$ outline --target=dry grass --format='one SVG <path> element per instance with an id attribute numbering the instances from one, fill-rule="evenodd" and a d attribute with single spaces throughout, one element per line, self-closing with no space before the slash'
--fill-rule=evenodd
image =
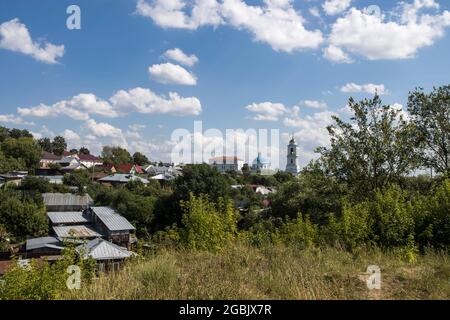
<path id="1" fill-rule="evenodd" d="M 220 254 L 179 250 L 162 250 L 139 261 L 130 262 L 121 272 L 102 276 L 90 285 L 83 287 L 81 291 L 67 293 L 66 299 L 226 299 L 412 299 L 450 299 L 450 264 L 449 255 L 431 252 L 421 256 L 412 264 L 398 258 L 398 253 L 383 253 L 379 250 L 363 251 L 353 254 L 335 248 L 317 248 L 302 250 L 280 246 L 258 249 L 238 244 Z M 382 272 L 382 290 L 368 290 L 365 283 L 365 272 L 368 265 L 379 265 Z"/>

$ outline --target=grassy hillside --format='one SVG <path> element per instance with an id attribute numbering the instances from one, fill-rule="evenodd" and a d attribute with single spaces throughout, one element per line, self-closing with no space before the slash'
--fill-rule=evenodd
<path id="1" fill-rule="evenodd" d="M 130 262 L 121 272 L 102 276 L 80 290 L 66 293 L 62 298 L 69 299 L 450 299 L 450 259 L 448 255 L 435 252 L 430 252 L 418 256 L 414 262 L 404 261 L 402 252 L 387 252 L 383 253 L 379 250 L 363 250 L 352 254 L 339 249 L 329 248 L 313 248 L 302 250 L 279 245 L 259 249 L 238 244 L 228 248 L 223 253 L 198 252 L 187 250 L 165 249 L 150 255 L 143 259 Z M 381 267 L 382 290 L 368 290 L 365 283 L 367 266 L 376 264 Z"/>

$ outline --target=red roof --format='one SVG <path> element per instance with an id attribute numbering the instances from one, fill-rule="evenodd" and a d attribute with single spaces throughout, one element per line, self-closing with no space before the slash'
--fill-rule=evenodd
<path id="1" fill-rule="evenodd" d="M 91 155 L 82 154 L 78 154 L 79 159 L 82 161 L 88 161 L 97 162 L 101 162 L 102 160 L 95 156 Z"/>
<path id="2" fill-rule="evenodd" d="M 131 173 L 131 172 L 134 166 L 135 167 L 136 173 L 141 174 L 145 173 L 144 172 L 141 166 L 132 164 L 122 164 L 115 166 L 115 167 L 118 173 Z"/>

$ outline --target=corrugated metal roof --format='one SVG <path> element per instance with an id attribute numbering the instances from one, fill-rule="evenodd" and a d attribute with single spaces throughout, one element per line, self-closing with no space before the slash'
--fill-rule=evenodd
<path id="1" fill-rule="evenodd" d="M 96 216 L 101 220 L 110 231 L 118 231 L 131 230 L 135 230 L 135 228 L 127 219 L 120 215 L 110 207 L 91 207 Z"/>
<path id="2" fill-rule="evenodd" d="M 43 237 L 39 238 L 36 238 L 27 240 L 26 243 L 26 250 L 32 250 L 40 248 L 46 247 L 51 244 L 53 245 L 61 243 L 60 242 L 60 240 L 54 237 Z"/>
<path id="3" fill-rule="evenodd" d="M 90 238 L 101 237 L 101 235 L 95 231 L 95 230 L 90 227 L 86 226 L 60 226 L 56 227 L 52 227 L 58 237 L 61 238 Z"/>
<path id="4" fill-rule="evenodd" d="M 87 206 L 93 204 L 93 199 L 87 194 L 83 196 L 73 194 L 69 193 L 64 194 L 62 193 L 44 193 L 42 195 L 45 206 Z"/>
<path id="5" fill-rule="evenodd" d="M 101 182 L 110 182 L 123 183 L 127 183 L 131 181 L 139 181 L 145 184 L 148 184 L 149 182 L 148 180 L 131 174 L 115 174 L 103 178 L 98 180 Z"/>
<path id="6" fill-rule="evenodd" d="M 131 257 L 134 253 L 127 250 L 112 243 L 102 239 L 95 239 L 90 241 L 85 245 L 78 247 L 79 252 L 84 250 L 85 257 L 89 256 L 96 260 L 110 260 L 123 259 Z"/>
<path id="7" fill-rule="evenodd" d="M 82 224 L 84 223 L 88 223 L 89 221 L 88 217 L 82 212 L 49 212 L 47 213 L 48 217 L 53 224 L 71 224 L 78 223 Z"/>

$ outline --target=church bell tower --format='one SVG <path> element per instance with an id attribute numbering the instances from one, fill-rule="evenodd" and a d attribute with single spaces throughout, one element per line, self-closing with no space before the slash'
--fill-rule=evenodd
<path id="1" fill-rule="evenodd" d="M 288 145 L 286 172 L 288 172 L 294 175 L 298 175 L 298 171 L 297 158 L 298 160 L 297 151 L 297 145 L 293 136 Z"/>

